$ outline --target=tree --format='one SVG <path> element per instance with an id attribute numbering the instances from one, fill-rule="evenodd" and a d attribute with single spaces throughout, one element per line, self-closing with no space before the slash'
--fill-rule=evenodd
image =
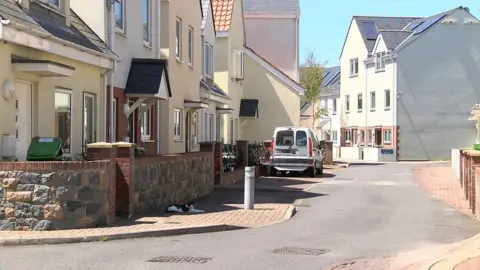
<path id="1" fill-rule="evenodd" d="M 321 97 L 323 80 L 324 79 L 325 63 L 321 63 L 313 52 L 310 52 L 305 59 L 303 64 L 300 67 L 300 83 L 305 90 L 303 98 L 302 97 L 303 101 L 308 103 L 312 106 L 313 112 L 312 117 L 313 125 L 315 125 L 316 120 L 329 113 L 325 109 L 320 107 L 319 105 Z"/>

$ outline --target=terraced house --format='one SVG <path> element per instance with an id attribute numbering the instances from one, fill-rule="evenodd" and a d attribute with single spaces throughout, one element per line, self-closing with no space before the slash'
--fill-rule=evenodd
<path id="1" fill-rule="evenodd" d="M 106 99 L 104 88 L 107 73 L 113 69 L 113 62 L 118 58 L 94 31 L 71 9 L 69 0 L 2 0 L 0 4 L 0 78 L 2 94 L 0 100 L 0 114 L 3 118 L 0 122 L 1 143 L 0 150 L 2 160 L 25 160 L 32 137 L 61 137 L 63 153 L 68 157 L 72 158 L 83 151 L 83 147 L 86 143 L 105 139 L 106 135 L 104 121 L 106 114 L 103 109 Z"/>
<path id="2" fill-rule="evenodd" d="M 342 113 L 346 119 L 345 124 L 342 128 L 342 157 L 361 158 L 372 160 L 432 160 L 449 158 L 451 148 L 458 148 L 475 142 L 475 129 L 473 124 L 467 120 L 471 108 L 478 99 L 479 91 L 477 53 L 480 48 L 480 25 L 475 17 L 470 14 L 468 8 L 459 7 L 448 11 L 425 18 L 407 17 L 377 17 L 359 16 L 353 17 L 344 45 L 341 56 L 341 91 Z"/>

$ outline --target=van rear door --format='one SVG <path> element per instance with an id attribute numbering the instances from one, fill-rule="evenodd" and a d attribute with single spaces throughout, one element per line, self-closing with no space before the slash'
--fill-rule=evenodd
<path id="1" fill-rule="evenodd" d="M 275 138 L 274 145 L 274 155 L 284 156 L 288 156 L 293 155 L 292 150 L 292 149 L 294 145 L 294 131 L 290 129 L 284 129 L 277 131 Z"/>
<path id="2" fill-rule="evenodd" d="M 310 156 L 309 155 L 308 143 L 308 139 L 307 132 L 303 130 L 297 130 L 296 133 L 295 139 L 295 143 L 297 151 L 297 156 L 306 157 Z"/>

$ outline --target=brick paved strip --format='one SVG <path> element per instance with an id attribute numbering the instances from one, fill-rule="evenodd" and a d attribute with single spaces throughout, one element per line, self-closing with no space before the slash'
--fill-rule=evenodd
<path id="1" fill-rule="evenodd" d="M 290 218 L 295 214 L 295 207 L 287 204 L 256 204 L 254 210 L 246 210 L 242 209 L 243 205 L 231 204 L 234 210 L 210 213 L 173 215 L 168 217 L 145 217 L 134 220 L 140 224 L 112 227 L 85 229 L 68 230 L 48 231 L 0 231 L 0 246 L 15 245 L 55 244 L 102 241 L 137 238 L 170 236 L 177 235 L 204 233 L 246 228 L 260 227 L 277 223 Z"/>

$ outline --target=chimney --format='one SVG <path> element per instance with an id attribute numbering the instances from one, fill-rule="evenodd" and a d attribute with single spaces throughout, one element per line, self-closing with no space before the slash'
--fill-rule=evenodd
<path id="1" fill-rule="evenodd" d="M 470 9 L 468 7 L 464 7 L 464 10 L 469 13 L 470 13 Z"/>
<path id="2" fill-rule="evenodd" d="M 71 18 L 70 1 L 71 0 L 61 0 L 61 4 L 60 9 L 61 7 L 61 12 L 62 12 L 66 19 L 66 23 L 67 27 L 70 27 Z"/>
<path id="3" fill-rule="evenodd" d="M 21 6 L 23 9 L 27 9 L 28 10 L 29 8 L 30 0 L 16 0 Z"/>

